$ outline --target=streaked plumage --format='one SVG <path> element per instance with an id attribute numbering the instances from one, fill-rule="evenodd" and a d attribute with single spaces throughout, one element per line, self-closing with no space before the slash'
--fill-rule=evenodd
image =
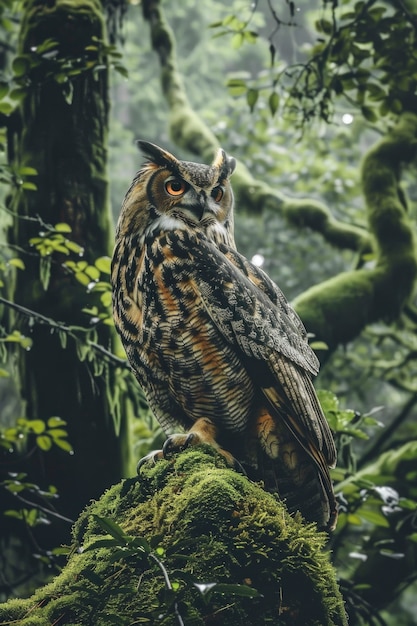
<path id="1" fill-rule="evenodd" d="M 307 519 L 317 521 L 320 527 L 334 527 L 336 507 L 328 468 L 336 463 L 336 453 L 332 436 L 314 391 L 311 377 L 317 374 L 319 364 L 307 341 L 306 330 L 280 290 L 265 274 L 236 251 L 233 235 L 233 196 L 229 180 L 236 162 L 220 150 L 211 166 L 179 161 L 171 154 L 152 144 L 139 142 L 142 150 L 149 159 L 136 176 L 125 198 L 117 228 L 112 274 L 114 318 L 132 368 L 147 397 L 152 410 L 166 433 L 192 429 L 194 441 L 215 439 L 229 460 L 232 454 L 255 477 L 263 480 L 268 489 L 279 493 L 291 510 L 300 510 Z M 168 445 L 187 445 L 192 436 L 173 436 Z"/>

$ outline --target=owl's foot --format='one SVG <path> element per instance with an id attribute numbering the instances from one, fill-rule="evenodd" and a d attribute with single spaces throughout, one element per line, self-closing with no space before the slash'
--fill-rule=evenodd
<path id="1" fill-rule="evenodd" d="M 231 453 L 220 447 L 216 440 L 217 428 L 209 418 L 201 418 L 196 421 L 191 429 L 185 433 L 178 433 L 170 435 L 165 442 L 162 449 L 153 451 L 138 461 L 137 472 L 139 473 L 140 469 L 144 463 L 151 461 L 155 463 L 158 460 L 166 458 L 173 453 L 181 451 L 189 447 L 205 443 L 210 445 L 218 451 L 223 456 L 230 467 L 237 469 L 243 473 L 245 472 L 239 461 L 233 457 Z"/>

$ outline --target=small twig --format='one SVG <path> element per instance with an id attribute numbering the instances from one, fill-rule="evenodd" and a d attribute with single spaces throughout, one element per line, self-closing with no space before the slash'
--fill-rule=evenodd
<path id="1" fill-rule="evenodd" d="M 35 320 L 41 325 L 46 325 L 52 328 L 63 332 L 75 339 L 78 339 L 74 331 L 75 327 L 71 327 L 47 317 L 40 313 L 27 308 L 4 298 L 0 296 L 0 303 L 12 309 L 25 316 Z M 110 351 L 100 344 L 89 340 L 86 340 L 87 345 L 104 356 L 111 362 L 120 367 L 130 370 L 130 367 L 125 359 L 118 357 Z M 81 332 L 87 333 L 90 329 L 81 327 L 76 327 L 77 330 Z"/>
<path id="2" fill-rule="evenodd" d="M 172 585 L 167 571 L 163 563 L 158 558 L 155 554 L 151 552 L 148 556 L 157 564 L 164 578 L 165 586 L 168 590 L 172 590 Z M 183 620 L 179 611 L 177 602 L 175 600 L 174 605 L 174 610 L 177 620 L 177 621 L 180 626 L 184 626 Z"/>
<path id="3" fill-rule="evenodd" d="M 45 513 L 63 521 L 73 524 L 74 520 L 66 517 L 53 510 L 43 506 L 41 504 L 35 503 L 31 501 L 16 493 L 15 492 L 15 496 L 19 501 Z"/>
<path id="4" fill-rule="evenodd" d="M 380 454 L 383 450 L 386 443 L 391 438 L 394 433 L 405 420 L 408 416 L 411 410 L 413 409 L 417 402 L 417 393 L 415 393 L 408 401 L 400 412 L 390 425 L 383 430 L 380 436 L 374 438 L 372 444 L 357 462 L 358 469 L 363 467 L 375 457 L 376 453 Z"/>

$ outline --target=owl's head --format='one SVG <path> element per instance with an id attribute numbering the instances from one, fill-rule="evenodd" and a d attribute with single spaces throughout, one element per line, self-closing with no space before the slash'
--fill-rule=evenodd
<path id="1" fill-rule="evenodd" d="M 117 229 L 119 237 L 134 233 L 142 237 L 164 230 L 183 228 L 198 229 L 216 243 L 223 242 L 234 247 L 233 230 L 233 194 L 229 179 L 236 166 L 235 159 L 227 156 L 223 149 L 219 149 L 211 165 L 178 160 L 175 156 L 154 144 L 139 140 L 138 145 L 148 160 L 135 177 L 125 197 Z"/>

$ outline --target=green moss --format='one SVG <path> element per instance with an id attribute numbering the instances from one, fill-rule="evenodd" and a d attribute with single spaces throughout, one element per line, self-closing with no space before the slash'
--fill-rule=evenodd
<path id="1" fill-rule="evenodd" d="M 177 602 L 186 625 L 214 623 L 216 614 L 224 625 L 250 624 L 254 625 L 273 624 L 299 626 L 318 626 L 346 624 L 343 603 L 328 556 L 324 549 L 326 537 L 311 524 L 305 525 L 299 516 L 290 517 L 282 503 L 245 477 L 225 467 L 223 459 L 209 447 L 202 446 L 184 452 L 169 461 L 161 461 L 152 466 L 143 466 L 140 480 L 130 479 L 116 485 L 83 512 L 74 527 L 75 544 L 84 548 L 105 534 L 93 515 L 112 518 L 130 535 L 143 537 L 164 550 L 160 557 L 172 581 L 178 581 Z M 160 569 L 138 551 L 136 555 L 114 557 L 116 547 L 102 547 L 89 551 L 74 553 L 61 574 L 27 600 L 14 600 L 0 607 L 0 621 L 18 619 L 21 626 L 36 624 L 46 626 L 57 621 L 60 625 L 97 624 L 104 626 L 118 616 L 122 625 L 148 619 L 151 624 L 157 615 L 165 614 L 158 623 L 169 625 L 177 623 L 173 609 L 164 609 L 164 579 Z M 214 593 L 205 600 L 193 582 L 249 585 L 263 594 L 255 599 L 229 594 Z"/>

